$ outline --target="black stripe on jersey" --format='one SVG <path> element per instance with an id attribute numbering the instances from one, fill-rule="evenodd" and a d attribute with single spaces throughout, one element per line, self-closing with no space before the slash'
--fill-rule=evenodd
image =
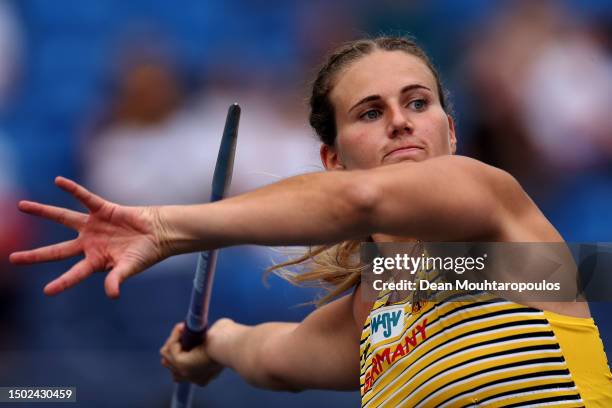
<path id="1" fill-rule="evenodd" d="M 527 319 L 502 323 L 478 329 L 453 337 L 453 339 L 459 339 L 466 336 L 480 332 L 484 332 L 500 328 L 525 325 L 549 325 L 548 320 L 543 318 L 541 319 Z M 446 334 L 450 330 L 458 326 L 471 322 L 477 322 L 478 320 L 492 317 L 501 316 L 512 313 L 512 311 L 499 311 L 477 316 L 473 316 L 456 322 L 443 328 L 443 329 L 432 335 L 427 337 L 427 339 L 419 344 L 424 344 L 431 339 L 443 334 Z M 432 326 L 435 321 L 430 323 L 428 321 L 428 326 Z"/>
<path id="2" fill-rule="evenodd" d="M 445 326 L 443 332 L 454 327 L 462 324 L 492 317 L 502 316 L 517 313 L 531 313 L 535 311 L 539 314 L 543 312 L 528 308 L 518 308 L 514 309 L 506 309 L 472 316 L 468 316 L 451 324 L 452 325 Z M 540 316 L 536 317 L 531 318 L 526 317 L 525 320 L 512 322 L 518 324 L 522 324 L 522 322 L 539 322 L 536 324 L 548 324 L 548 321 L 544 318 Z M 432 321 L 427 323 L 428 326 L 431 326 L 441 319 L 455 312 L 455 309 L 437 317 Z M 409 330 L 413 325 L 421 319 L 414 321 L 407 330 Z M 469 305 L 469 307 L 481 306 L 480 305 Z M 461 309 L 467 308 L 465 304 Z"/>
<path id="3" fill-rule="evenodd" d="M 370 349 L 371 345 L 372 344 L 367 344 L 362 355 L 364 361 L 367 361 L 368 353 Z"/>
<path id="4" fill-rule="evenodd" d="M 542 384 L 544 385 L 526 387 L 499 393 L 478 401 L 479 403 L 483 403 L 490 400 L 501 397 L 516 394 L 534 391 L 553 390 L 557 388 L 570 388 L 575 387 L 574 381 L 569 381 L 571 382 L 558 383 Z M 579 395 L 579 394 L 576 390 L 576 394 Z"/>
<path id="5" fill-rule="evenodd" d="M 368 352 L 370 348 L 370 344 L 368 343 L 365 348 L 363 352 L 363 353 L 360 354 L 360 370 L 361 372 L 366 365 L 367 363 Z M 361 349 L 361 345 L 360 343 L 360 347 Z"/>
<path id="6" fill-rule="evenodd" d="M 511 368 L 534 364 L 555 363 L 564 363 L 565 361 L 563 357 L 546 357 L 544 358 L 538 358 L 499 365 L 497 366 L 487 368 L 477 371 L 471 373 L 447 383 L 435 391 L 427 395 L 417 403 L 412 405 L 417 405 L 434 393 L 440 390 L 451 386 L 454 384 L 479 375 L 501 370 Z M 446 370 L 437 374 L 421 384 L 420 387 L 442 374 L 446 374 Z M 479 358 L 464 362 L 448 369 L 449 370 L 470 362 L 475 361 L 482 358 Z M 569 370 L 567 370 L 568 374 Z"/>
<path id="7" fill-rule="evenodd" d="M 528 346 L 507 350 L 503 350 L 498 352 L 487 354 L 463 361 L 452 366 L 447 367 L 442 371 L 426 380 L 427 383 L 442 375 L 446 372 L 478 361 L 494 357 L 504 356 L 506 355 L 510 356 L 517 353 L 530 351 L 543 350 L 560 350 L 559 345 L 534 345 L 532 346 Z M 536 360 L 539 361 L 543 358 L 542 357 L 538 358 L 530 359 L 517 362 L 517 364 L 529 364 Z M 563 356 L 555 357 L 561 362 L 565 361 Z M 406 380 L 411 381 L 414 375 Z M 472 375 L 468 375 L 463 378 L 468 378 Z M 419 375 L 421 373 L 415 373 L 415 375 Z M 553 357 L 545 357 L 549 359 Z M 516 363 L 508 363 L 512 365 Z M 493 367 L 498 368 L 503 366 Z"/>
<path id="8" fill-rule="evenodd" d="M 457 303 L 457 305 L 445 313 L 443 314 L 438 314 L 438 318 L 445 317 L 457 311 L 466 309 L 475 308 L 486 305 L 491 305 L 508 302 L 502 299 L 493 301 L 493 300 L 474 301 L 470 301 L 465 304 L 458 302 L 454 302 L 446 300 L 442 302 L 437 303 L 432 309 L 433 311 L 434 309 L 438 310 L 445 306 L 449 303 Z M 521 309 L 524 307 L 520 307 Z"/>
<path id="9" fill-rule="evenodd" d="M 541 337 L 549 337 L 553 340 L 555 340 L 553 331 L 542 330 L 544 331 L 541 331 L 508 335 L 489 340 L 486 340 L 475 344 L 479 346 L 490 344 L 506 341 L 513 340 L 518 340 Z M 483 330 L 479 329 L 456 337 L 451 340 L 444 342 L 440 346 L 447 344 L 451 341 L 455 341 L 460 338 L 466 335 L 470 335 L 478 332 L 482 332 Z M 457 352 L 461 351 L 465 349 L 473 347 L 475 345 L 470 345 L 466 347 L 458 350 Z"/>
<path id="10" fill-rule="evenodd" d="M 468 345 L 460 349 L 455 350 L 450 353 L 441 356 L 429 364 L 430 366 L 438 362 L 438 361 L 461 352 L 467 350 L 510 340 L 526 339 L 530 337 L 540 337 L 540 333 L 530 333 L 520 334 L 497 338 Z M 502 352 L 491 353 L 484 356 L 481 358 L 488 357 L 493 357 L 499 355 L 531 350 L 543 349 L 556 350 L 560 350 L 559 343 L 553 344 L 524 346 L 519 348 L 509 349 Z M 448 341 L 432 349 L 434 350 L 449 342 Z"/>
<path id="11" fill-rule="evenodd" d="M 578 393 L 573 395 L 569 395 L 550 397 L 537 399 L 508 405 L 502 406 L 505 408 L 512 408 L 531 405 L 536 404 L 542 404 L 550 402 L 576 401 L 581 400 L 581 397 Z"/>
<path id="12" fill-rule="evenodd" d="M 509 322 L 493 326 L 473 330 L 454 337 L 447 340 L 432 348 L 428 353 L 460 339 L 464 337 L 471 336 L 475 334 L 484 333 L 502 328 L 514 326 L 518 325 L 517 322 Z M 506 336 L 480 342 L 479 345 L 483 345 L 507 340 L 518 339 L 524 339 L 532 337 L 549 337 L 554 340 L 554 333 L 548 330 L 536 331 L 538 332 L 523 333 Z M 435 335 L 427 338 L 427 339 L 437 336 Z M 523 325 L 527 321 L 522 321 Z M 473 347 L 471 345 L 466 348 Z M 533 323 L 533 320 L 528 322 Z M 462 349 L 457 351 L 464 350 Z"/>
<path id="13" fill-rule="evenodd" d="M 549 325 L 548 320 L 544 319 L 525 319 L 527 320 L 512 321 L 498 324 L 477 329 L 455 336 L 452 340 L 455 340 L 475 334 L 488 332 L 489 331 L 512 327 L 514 326 L 533 325 Z M 554 337 L 553 331 L 549 330 L 542 330 L 542 331 L 535 332 L 539 335 L 550 337 Z M 431 338 L 439 334 L 437 333 L 431 336 Z M 448 328 L 453 327 L 449 326 Z"/>
<path id="14" fill-rule="evenodd" d="M 489 382 L 475 388 L 460 393 L 455 395 L 439 404 L 442 405 L 453 399 L 493 385 L 506 383 L 530 378 L 537 381 L 538 377 L 569 375 L 569 369 L 564 369 L 562 370 L 555 370 L 543 372 L 530 373 L 496 380 Z M 499 393 L 483 399 L 479 399 L 477 403 L 480 403 L 509 394 L 520 392 L 525 392 L 537 387 L 535 386 L 528 387 Z M 540 387 L 548 388 L 556 386 L 574 387 L 575 383 L 572 381 L 555 384 L 546 384 Z M 460 408 L 466 408 L 474 405 L 471 403 Z"/>
<path id="15" fill-rule="evenodd" d="M 534 309 L 525 307 L 526 308 L 505 309 L 467 317 L 466 318 L 456 322 L 446 328 L 450 328 L 456 325 L 472 321 L 486 318 L 491 317 L 500 316 L 517 313 L 532 313 L 537 312 L 537 314 L 543 313 Z M 455 309 L 444 314 L 439 316 L 438 319 L 442 319 L 456 312 L 467 308 L 466 305 Z"/>
<path id="16" fill-rule="evenodd" d="M 509 327 L 517 326 L 541 324 L 548 324 L 548 321 L 544 319 L 529 319 L 531 320 L 516 321 L 508 322 L 469 331 L 451 338 L 429 350 L 422 357 L 449 343 L 474 334 L 483 333 Z M 430 336 L 428 336 L 426 340 L 418 344 L 416 348 L 418 348 L 432 339 L 442 335 L 448 335 L 447 331 L 451 326 L 450 326 Z M 551 336 L 551 331 L 536 332 L 542 335 Z"/>
<path id="17" fill-rule="evenodd" d="M 492 302 L 488 300 L 483 301 L 471 302 L 464 304 L 459 305 L 459 306 L 452 309 L 440 317 L 444 317 L 457 311 L 474 307 L 477 307 L 483 305 L 488 305 L 496 303 L 501 303 L 505 302 L 504 300 L 496 301 L 497 302 Z M 540 310 L 525 306 L 521 306 L 510 309 L 504 309 L 506 310 L 543 313 Z"/>

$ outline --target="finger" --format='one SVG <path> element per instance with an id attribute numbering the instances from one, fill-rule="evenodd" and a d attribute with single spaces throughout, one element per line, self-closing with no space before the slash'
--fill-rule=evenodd
<path id="1" fill-rule="evenodd" d="M 175 358 L 180 355 L 183 351 L 180 339 L 182 332 L 182 326 L 177 325 L 174 329 L 169 340 L 170 342 L 168 349 L 169 353 Z"/>
<path id="2" fill-rule="evenodd" d="M 159 354 L 161 355 L 162 361 L 162 365 L 163 363 L 165 368 L 170 368 L 177 364 L 174 360 L 174 356 L 171 356 L 167 348 L 163 348 L 165 349 L 160 350 Z"/>
<path id="3" fill-rule="evenodd" d="M 71 194 L 76 198 L 92 212 L 96 212 L 104 205 L 105 201 L 100 197 L 90 192 L 82 186 L 73 181 L 63 177 L 58 176 L 55 180 L 55 184 L 63 190 Z"/>
<path id="4" fill-rule="evenodd" d="M 85 258 L 76 264 L 68 271 L 56 279 L 45 286 L 44 293 L 49 296 L 53 296 L 75 285 L 90 276 L 94 271 L 90 263 Z"/>
<path id="5" fill-rule="evenodd" d="M 177 323 L 174 327 L 171 334 L 160 349 L 160 355 L 167 360 L 172 364 L 176 363 L 175 362 L 175 357 L 170 351 L 170 346 L 174 343 L 180 343 L 180 336 L 182 331 L 183 323 Z"/>
<path id="6" fill-rule="evenodd" d="M 47 246 L 31 250 L 17 252 L 10 254 L 9 261 L 14 264 L 27 264 L 61 260 L 75 256 L 82 252 L 82 249 L 77 239 L 73 240 Z"/>
<path id="7" fill-rule="evenodd" d="M 180 337 L 182 333 L 184 324 L 183 322 L 176 323 L 172 330 L 170 335 L 166 341 L 163 348 L 167 348 L 172 344 L 177 342 L 180 341 Z"/>
<path id="8" fill-rule="evenodd" d="M 174 325 L 169 341 L 174 342 L 179 341 L 183 331 L 185 323 L 184 322 L 180 322 Z"/>
<path id="9" fill-rule="evenodd" d="M 207 354 L 200 349 L 195 348 L 189 351 L 183 351 L 181 350 L 177 353 L 173 355 L 173 364 L 178 367 L 185 368 L 192 368 L 196 366 L 205 366 L 211 364 L 212 362 Z"/>
<path id="10" fill-rule="evenodd" d="M 180 374 L 176 368 L 172 366 L 172 365 L 167 359 L 164 366 L 164 367 L 169 370 L 172 376 L 180 376 Z"/>
<path id="11" fill-rule="evenodd" d="M 127 278 L 135 273 L 134 268 L 129 262 L 125 261 L 120 261 L 108 274 L 106 278 L 104 283 L 105 287 L 105 291 L 108 297 L 115 299 L 119 298 L 120 294 L 120 286 Z"/>
<path id="12" fill-rule="evenodd" d="M 46 218 L 64 225 L 75 230 L 86 221 L 87 216 L 81 213 L 63 208 L 53 206 L 25 200 L 21 200 L 18 205 L 19 210 L 25 213 Z"/>
<path id="13" fill-rule="evenodd" d="M 169 350 L 167 347 L 163 347 L 160 351 L 162 358 L 169 366 L 173 366 L 175 363 L 174 358 L 171 354 L 170 356 Z"/>
<path id="14" fill-rule="evenodd" d="M 166 368 L 174 371 L 176 370 L 175 366 L 175 362 L 170 358 L 164 356 L 164 357 L 161 358 L 161 364 Z"/>
<path id="15" fill-rule="evenodd" d="M 174 326 L 174 328 L 168 339 L 168 347 L 167 349 L 169 354 L 175 359 L 183 352 L 183 347 L 181 344 L 181 336 L 183 333 L 184 325 L 183 323 L 179 323 Z"/>
<path id="16" fill-rule="evenodd" d="M 166 357 L 167 357 L 169 350 L 170 343 L 170 339 L 168 337 L 165 342 L 163 346 L 161 347 L 159 351 L 161 356 Z"/>
<path id="17" fill-rule="evenodd" d="M 160 352 L 163 352 L 168 353 L 169 351 L 170 345 L 176 342 L 177 342 L 177 338 L 175 334 L 175 328 L 174 328 L 171 333 L 169 337 L 166 340 L 164 344 L 160 350 Z"/>

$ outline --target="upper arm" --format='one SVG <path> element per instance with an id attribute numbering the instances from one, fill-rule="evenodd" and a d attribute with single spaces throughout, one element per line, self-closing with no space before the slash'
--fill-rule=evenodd
<path id="1" fill-rule="evenodd" d="M 375 192 L 368 222 L 374 232 L 413 236 L 426 241 L 492 240 L 500 235 L 501 229 L 518 207 L 524 206 L 529 201 L 520 186 L 512 176 L 501 170 L 469 158 L 454 156 L 445 156 L 418 163 L 403 163 L 381 167 L 364 173 L 361 181 L 370 185 Z"/>
<path id="2" fill-rule="evenodd" d="M 289 326 L 283 332 L 266 340 L 263 359 L 271 376 L 295 389 L 324 389 L 353 390 L 359 388 L 359 332 L 353 316 L 353 295 L 345 296 L 317 309 L 308 316 L 300 324 Z"/>

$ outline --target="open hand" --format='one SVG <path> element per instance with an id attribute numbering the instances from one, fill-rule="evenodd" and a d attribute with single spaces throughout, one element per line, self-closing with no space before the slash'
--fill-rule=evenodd
<path id="1" fill-rule="evenodd" d="M 89 210 L 89 214 L 29 201 L 20 201 L 18 207 L 23 212 L 53 220 L 77 231 L 78 235 L 75 239 L 31 250 L 16 252 L 10 255 L 10 261 L 15 264 L 27 264 L 60 260 L 83 254 L 84 258 L 59 277 L 46 285 L 43 292 L 48 295 L 55 295 L 75 285 L 97 271 L 110 271 L 105 280 L 105 290 L 108 297 L 115 298 L 119 296 L 119 286 L 125 279 L 142 271 L 167 256 L 163 251 L 161 233 L 162 229 L 156 208 L 150 207 L 126 207 L 109 202 L 90 192 L 75 182 L 62 177 L 56 177 L 55 184 L 60 188 L 73 195 Z"/>

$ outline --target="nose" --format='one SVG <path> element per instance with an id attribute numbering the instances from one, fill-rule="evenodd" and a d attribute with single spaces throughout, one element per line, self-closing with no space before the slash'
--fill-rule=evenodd
<path id="1" fill-rule="evenodd" d="M 389 106 L 389 129 L 388 133 L 390 137 L 394 138 L 403 134 L 412 134 L 414 129 L 413 125 L 408 116 L 408 112 L 400 106 Z"/>

